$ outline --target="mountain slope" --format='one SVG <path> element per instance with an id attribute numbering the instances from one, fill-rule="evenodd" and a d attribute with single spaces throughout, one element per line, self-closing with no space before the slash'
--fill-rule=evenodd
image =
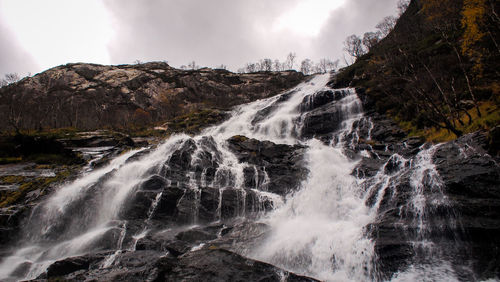
<path id="1" fill-rule="evenodd" d="M 197 110 L 212 108 L 226 109 L 235 105 L 274 95 L 297 84 L 303 80 L 303 74 L 292 71 L 275 73 L 271 72 L 263 72 L 247 74 L 236 74 L 223 70 L 204 69 L 188 71 L 172 68 L 167 63 L 154 62 L 137 65 L 106 66 L 91 64 L 72 64 L 56 67 L 8 86 L 0 89 L 0 130 L 57 128 L 66 127 L 73 127 L 78 129 L 125 128 L 155 124 Z"/>
<path id="2" fill-rule="evenodd" d="M 500 55 L 497 39 L 500 35 L 500 22 L 496 12 L 499 8 L 498 1 L 475 0 L 453 1 L 414 0 L 398 21 L 393 31 L 353 64 L 341 71 L 332 84 L 336 86 L 353 86 L 364 89 L 367 97 L 371 100 L 372 110 L 388 114 L 397 121 L 409 132 L 416 135 L 426 135 L 427 139 L 435 141 L 449 140 L 461 135 L 481 129 L 490 130 L 499 124 L 500 87 L 498 83 L 500 76 L 498 70 Z M 471 11 L 480 13 L 472 17 L 468 15 Z"/>

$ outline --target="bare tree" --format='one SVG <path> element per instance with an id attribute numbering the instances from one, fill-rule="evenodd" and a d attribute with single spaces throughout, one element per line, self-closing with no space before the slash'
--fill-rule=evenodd
<path id="1" fill-rule="evenodd" d="M 339 60 L 338 58 L 337 60 L 333 61 L 329 60 L 328 63 L 329 72 L 330 71 L 336 71 L 338 67 L 340 61 Z"/>
<path id="2" fill-rule="evenodd" d="M 411 0 L 399 0 L 397 4 L 398 12 L 399 16 L 401 16 L 407 9 L 409 5 L 410 1 Z"/>
<path id="3" fill-rule="evenodd" d="M 311 72 L 314 73 L 321 73 L 322 71 L 322 69 L 320 68 L 318 64 L 315 64 L 312 68 Z"/>
<path id="4" fill-rule="evenodd" d="M 192 70 L 200 69 L 199 68 L 199 66 L 197 66 L 194 60 L 190 62 L 187 67 Z"/>
<path id="5" fill-rule="evenodd" d="M 291 70 L 292 68 L 293 70 L 295 62 L 296 56 L 296 54 L 292 52 L 291 52 L 287 55 L 286 64 L 287 68 Z"/>
<path id="6" fill-rule="evenodd" d="M 278 72 L 283 70 L 284 68 L 283 69 L 283 65 L 277 58 L 273 63 L 273 67 L 275 71 L 279 71 Z"/>
<path id="7" fill-rule="evenodd" d="M 247 73 L 252 73 L 257 71 L 257 65 L 254 63 L 247 63 L 245 67 Z"/>
<path id="8" fill-rule="evenodd" d="M 362 41 L 362 44 L 365 46 L 366 50 L 369 50 L 376 44 L 380 41 L 381 33 L 382 32 L 379 31 L 375 32 L 368 32 L 364 33 Z"/>
<path id="9" fill-rule="evenodd" d="M 263 66 L 262 62 L 261 64 L 262 61 L 255 63 L 256 67 L 256 71 L 264 71 Z"/>
<path id="10" fill-rule="evenodd" d="M 218 66 L 217 69 L 227 70 L 227 66 L 223 64 L 222 64 Z"/>
<path id="11" fill-rule="evenodd" d="M 272 71 L 273 63 L 271 59 L 266 58 L 262 60 L 261 59 L 260 63 L 262 70 L 263 71 L 267 71 L 265 72 Z"/>
<path id="12" fill-rule="evenodd" d="M 300 71 L 304 74 L 307 75 L 311 74 L 313 66 L 313 62 L 310 59 L 306 58 L 301 63 Z"/>
<path id="13" fill-rule="evenodd" d="M 329 60 L 331 59 L 324 58 L 322 59 L 321 59 L 317 66 L 320 71 L 320 72 L 325 73 L 331 71 L 332 71 L 337 67 L 339 62 L 338 60 L 334 61 Z"/>
<path id="14" fill-rule="evenodd" d="M 5 74 L 5 78 L 0 80 L 0 87 L 2 87 L 12 83 L 16 82 L 20 80 L 20 76 L 16 73 L 7 73 L 9 74 Z"/>
<path id="15" fill-rule="evenodd" d="M 358 58 L 365 54 L 366 52 L 363 47 L 361 38 L 354 34 L 349 36 L 348 36 L 344 42 L 344 49 L 348 54 L 357 59 Z"/>
<path id="16" fill-rule="evenodd" d="M 376 25 L 376 27 L 381 33 L 383 37 L 387 36 L 394 28 L 395 24 L 396 24 L 397 18 L 393 16 L 387 16 L 380 22 Z"/>

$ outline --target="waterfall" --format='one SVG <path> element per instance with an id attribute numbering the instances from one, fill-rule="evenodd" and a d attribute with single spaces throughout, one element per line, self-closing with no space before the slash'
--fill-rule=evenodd
<path id="1" fill-rule="evenodd" d="M 86 173 L 72 183 L 62 184 L 52 196 L 34 208 L 24 229 L 23 240 L 0 264 L 0 280 L 35 279 L 57 260 L 99 252 L 107 253 L 99 268 L 111 268 L 122 252 L 135 252 L 138 242 L 150 236 L 158 236 L 179 230 L 187 230 L 214 223 L 230 224 L 230 220 L 237 218 L 266 225 L 265 233 L 253 247 L 235 250 L 248 257 L 267 262 L 293 272 L 328 281 L 366 281 L 384 279 L 378 274 L 375 237 L 370 231 L 389 202 L 397 202 L 401 193 L 407 193 L 406 201 L 401 204 L 397 221 L 408 228 L 402 230 L 417 255 L 411 265 L 395 274 L 394 280 L 407 281 L 416 277 L 429 280 L 456 277 L 445 256 L 429 240 L 429 234 L 437 225 L 429 224 L 435 208 L 447 207 L 447 200 L 442 191 L 439 176 L 432 162 L 432 155 L 437 146 L 424 148 L 414 158 L 393 154 L 374 176 L 364 177 L 353 173 L 361 158 L 381 158 L 372 151 L 356 149 L 361 139 L 370 140 L 373 123 L 363 115 L 361 103 L 353 89 L 330 89 L 327 85 L 330 75 L 319 75 L 280 95 L 234 108 L 232 117 L 221 124 L 207 129 L 197 136 L 174 135 L 156 147 L 130 151 L 116 158 L 103 168 Z M 227 140 L 231 138 L 280 144 L 303 153 L 303 164 L 307 173 L 295 189 L 280 194 L 272 184 L 274 175 L 265 165 L 241 161 Z M 406 179 L 411 191 L 401 190 L 402 179 Z M 206 243 L 197 243 L 191 250 L 202 248 Z M 316 120 L 325 116 L 329 119 L 322 124 Z M 435 260 L 423 262 L 432 255 Z"/>

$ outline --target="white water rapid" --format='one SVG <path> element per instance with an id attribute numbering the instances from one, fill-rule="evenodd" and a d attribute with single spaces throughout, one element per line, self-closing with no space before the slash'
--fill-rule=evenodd
<path id="1" fill-rule="evenodd" d="M 103 250 L 112 251 L 100 267 L 105 268 L 112 267 L 115 257 L 123 251 L 134 251 L 138 241 L 144 238 L 153 228 L 151 223 L 160 202 L 165 196 L 164 192 L 148 191 L 154 195 L 145 210 L 146 216 L 140 227 L 131 228 L 132 223 L 121 216 L 127 200 L 150 175 L 164 171 L 170 171 L 188 179 L 189 196 L 195 204 L 185 211 L 191 223 L 197 224 L 201 208 L 202 187 L 211 187 L 218 190 L 218 203 L 215 221 L 222 221 L 222 194 L 229 189 L 235 189 L 241 202 L 236 211 L 237 216 L 245 217 L 247 193 L 257 193 L 260 202 L 252 207 L 252 211 L 261 211 L 258 221 L 267 225 L 268 231 L 257 248 L 244 251 L 243 255 L 269 263 L 297 273 L 328 281 L 367 281 L 378 280 L 374 240 L 366 229 L 377 219 L 380 205 L 387 193 L 397 194 L 397 178 L 409 173 L 413 190 L 410 203 L 402 208 L 405 213 L 413 213 L 420 237 L 413 243 L 418 244 L 426 240 L 426 200 L 423 189 L 439 189 L 439 178 L 430 158 L 433 149 L 427 149 L 411 160 L 395 155 L 390 159 L 400 165 L 396 173 L 386 173 L 383 166 L 375 177 L 361 179 L 352 174 L 361 157 L 370 155 L 366 150 L 354 157 L 349 154 L 361 137 L 359 123 L 368 123 L 369 131 L 373 127 L 362 112 L 361 102 L 352 89 L 337 89 L 338 94 L 335 111 L 340 118 L 338 127 L 328 141 L 302 137 L 306 116 L 300 109 L 315 93 L 332 90 L 327 86 L 330 75 L 319 75 L 283 94 L 237 107 L 230 119 L 219 125 L 207 129 L 197 136 L 174 135 L 153 150 L 131 151 L 120 156 L 103 168 L 87 173 L 74 182 L 62 185 L 53 195 L 34 209 L 26 227 L 25 239 L 0 265 L 0 280 L 4 281 L 36 278 L 54 262 L 65 258 L 87 254 Z M 264 167 L 262 171 L 240 160 L 228 147 L 227 140 L 236 135 L 283 144 L 305 146 L 305 164 L 308 174 L 298 190 L 283 197 L 266 190 L 271 179 Z M 180 172 L 166 163 L 171 158 L 182 158 L 173 153 L 189 145 L 197 148 L 187 153 L 192 156 L 186 166 L 201 168 L 197 170 Z M 253 187 L 245 187 L 245 169 L 255 169 Z M 201 167 L 205 157 L 218 164 L 212 178 L 207 167 Z M 396 280 L 410 280 L 415 277 L 412 273 L 400 273 Z M 265 213 L 263 202 L 271 202 L 275 210 Z M 165 178 L 171 187 L 181 187 L 177 180 Z M 443 200 L 435 205 L 445 205 L 445 199 L 437 197 L 431 201 Z M 177 203 L 189 198 L 186 193 Z M 370 140 L 370 131 L 363 138 Z M 453 277 L 447 270 L 446 276 Z"/>

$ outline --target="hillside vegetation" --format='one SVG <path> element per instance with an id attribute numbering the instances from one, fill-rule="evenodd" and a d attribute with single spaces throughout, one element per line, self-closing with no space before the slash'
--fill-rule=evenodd
<path id="1" fill-rule="evenodd" d="M 336 86 L 351 86 L 362 88 L 372 103 L 374 109 L 378 112 L 388 114 L 412 135 L 425 135 L 429 141 L 446 141 L 476 130 L 492 130 L 492 135 L 498 135 L 498 128 L 494 129 L 500 122 L 499 106 L 500 102 L 499 65 L 500 51 L 499 44 L 500 33 L 499 2 L 490 0 L 413 0 L 404 14 L 400 17 L 391 33 L 370 49 L 368 53 L 358 58 L 355 63 L 343 69 L 332 84 Z"/>
<path id="2" fill-rule="evenodd" d="M 298 84 L 304 79 L 304 75 L 295 71 L 271 72 L 261 72 L 238 74 L 220 69 L 179 70 L 161 62 L 153 62 L 144 64 L 130 65 L 107 66 L 92 64 L 69 64 L 53 68 L 36 75 L 0 88 L 0 131 L 16 131 L 29 130 L 44 131 L 57 128 L 73 128 L 77 130 L 113 129 L 125 130 L 149 127 L 162 124 L 176 117 L 207 109 L 228 109 L 235 105 L 275 95 Z"/>

